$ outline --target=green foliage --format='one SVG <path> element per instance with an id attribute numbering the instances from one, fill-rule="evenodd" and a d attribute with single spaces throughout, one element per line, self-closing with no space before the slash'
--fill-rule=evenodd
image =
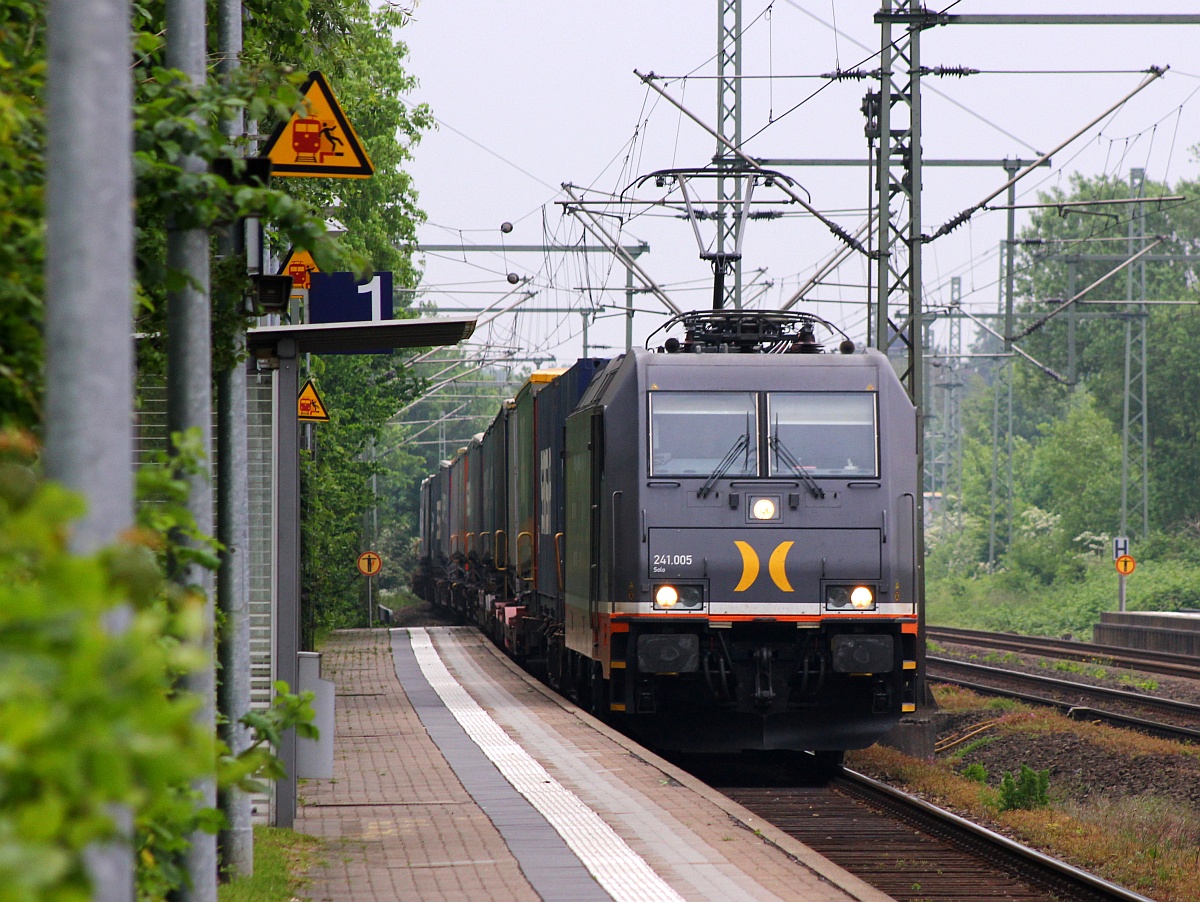
<path id="1" fill-rule="evenodd" d="M 977 762 L 969 764 L 963 768 L 961 773 L 963 777 L 977 783 L 986 784 L 988 777 L 988 772 L 985 766 Z"/>
<path id="2" fill-rule="evenodd" d="M 1101 530 L 1116 533 L 1119 521 L 1121 442 L 1119 433 L 1111 421 L 1102 415 L 1087 392 L 1082 390 L 1073 395 L 1062 417 L 1039 425 L 1037 443 L 1032 451 L 1029 469 L 1021 473 L 1022 496 L 1035 506 L 1054 512 L 1059 518 L 1060 534 L 1059 545 L 1064 551 L 1076 537 L 1089 530 Z"/>
<path id="3" fill-rule="evenodd" d="M 1032 583 L 1022 583 L 1013 572 L 996 573 L 969 580 L 930 580 L 927 585 L 927 618 L 931 624 L 1014 632 L 1032 635 L 1057 636 L 1068 634 L 1084 640 L 1089 639 L 1102 611 L 1117 609 L 1117 576 L 1110 559 L 1084 563 L 1082 576 L 1064 574 L 1048 585 L 1031 588 Z M 1127 606 L 1129 610 L 1170 611 L 1200 606 L 1200 568 L 1175 559 L 1156 560 L 1139 557 L 1137 571 L 1127 579 Z"/>
<path id="4" fill-rule="evenodd" d="M 0 6 L 0 426 L 31 426 L 40 416 L 41 321 L 44 247 L 42 226 L 45 135 L 41 95 L 45 69 L 41 35 L 44 31 L 44 4 L 35 0 L 8 0 Z"/>
<path id="5" fill-rule="evenodd" d="M 165 373 L 166 292 L 183 287 L 184 275 L 167 267 L 166 234 L 170 228 L 216 228 L 252 216 L 272 227 L 280 243 L 312 251 L 319 268 L 364 270 L 367 262 L 325 231 L 324 216 L 316 208 L 275 181 L 270 188 L 237 183 L 245 168 L 240 147 L 231 143 L 222 130 L 222 124 L 240 112 L 250 119 L 286 118 L 301 100 L 294 77 L 272 66 L 242 67 L 223 81 L 212 80 L 194 86 L 180 73 L 161 66 L 161 50 L 152 33 L 144 32 L 142 45 L 150 49 L 138 57 L 134 159 L 137 191 L 136 246 L 139 295 L 137 330 L 148 337 L 138 343 L 138 368 L 143 376 Z M 242 310 L 242 299 L 249 286 L 244 257 L 217 258 L 211 274 L 214 371 L 232 367 L 233 333 L 249 324 Z M 204 162 L 227 161 L 234 172 L 230 181 L 210 171 L 192 172 L 183 165 L 190 157 Z M 138 20 L 143 28 L 154 29 L 158 20 L 147 14 Z"/>
<path id="6" fill-rule="evenodd" d="M 14 492 L 13 471 L 24 464 L 7 460 L 8 488 L 0 491 L 0 880 L 6 899 L 90 899 L 81 855 L 85 846 L 112 836 L 111 805 L 129 806 L 136 815 L 139 832 L 144 837 L 184 809 L 194 824 L 197 809 L 183 787 L 213 768 L 215 739 L 193 724 L 194 699 L 175 689 L 175 678 L 194 663 L 184 643 L 164 640 L 164 636 L 182 637 L 190 618 L 177 616 L 158 600 L 152 555 L 130 542 L 87 557 L 71 554 L 66 545 L 71 520 L 82 512 L 81 500 L 52 483 L 23 480 Z M 151 844 L 141 860 L 143 877 L 159 870 Z"/>
<path id="7" fill-rule="evenodd" d="M 1044 807 L 1049 804 L 1048 788 L 1049 784 L 1049 770 L 1036 771 L 1025 764 L 1021 764 L 1018 776 L 1014 778 L 1012 772 L 1005 772 L 1001 781 L 999 793 L 999 810 L 1004 811 L 1017 809 L 1030 810 Z"/>
<path id="8" fill-rule="evenodd" d="M 370 476 L 387 473 L 379 460 L 384 423 L 412 395 L 417 384 L 411 370 L 400 366 L 395 355 L 330 355 L 312 357 L 312 371 L 330 414 L 330 421 L 315 428 L 315 452 L 302 462 L 302 518 L 304 561 L 302 596 L 304 646 L 311 649 L 315 630 L 367 625 L 365 579 L 357 572 L 356 559 L 365 546 L 374 515 Z M 386 525 L 397 517 L 395 495 L 384 491 L 378 495 L 378 520 Z M 395 566 L 389 555 L 383 555 L 385 571 Z"/>
<path id="9" fill-rule="evenodd" d="M 313 692 L 291 693 L 286 682 L 278 681 L 272 684 L 275 692 L 271 708 L 247 712 L 239 721 L 250 730 L 250 743 L 238 756 L 230 756 L 226 748 L 218 763 L 218 782 L 221 787 L 236 785 L 245 792 L 266 792 L 266 782 L 281 779 L 287 775 L 280 759 L 271 751 L 281 745 L 283 732 L 294 727 L 297 737 L 315 739 L 319 737 L 319 731 L 312 723 L 315 713 L 311 705 L 315 696 Z"/>
<path id="10" fill-rule="evenodd" d="M 261 780 L 279 778 L 282 766 L 269 749 L 290 726 L 302 736 L 315 736 L 309 695 L 292 695 L 279 683 L 274 707 L 242 718 L 251 731 L 251 746 L 236 758 L 192 720 L 199 701 L 179 688 L 179 680 L 202 662 L 194 645 L 200 631 L 202 596 L 163 578 L 164 561 L 184 559 L 177 538 L 196 527 L 185 505 L 186 483 L 163 465 L 138 472 L 143 502 L 138 525 L 122 542 L 87 556 L 72 554 L 67 546 L 72 520 L 83 512 L 81 499 L 54 484 L 40 481 L 32 465 L 38 448 L 26 434 L 0 431 L 0 881 L 5 899 L 90 899 L 81 853 L 89 844 L 113 837 L 112 805 L 124 806 L 133 812 L 139 899 L 162 899 L 183 885 L 187 837 L 197 830 L 217 831 L 221 814 L 200 806 L 190 787 L 198 778 L 215 775 L 219 784 L 261 790 Z M 195 444 L 180 440 L 177 475 L 196 465 Z M 193 560 L 215 562 L 207 538 Z"/>
<path id="11" fill-rule="evenodd" d="M 1062 612 L 1063 600 L 1077 612 L 1102 608 L 1090 566 L 1108 559 L 1110 538 L 1119 531 L 1126 343 L 1139 332 L 1122 307 L 1095 306 L 1061 313 L 1020 341 L 1025 350 L 1060 373 L 1068 373 L 1068 345 L 1074 348 L 1075 385 L 1069 389 L 1023 361 L 1012 365 L 1012 444 L 994 449 L 993 433 L 1007 402 L 1007 383 L 997 378 L 998 363 L 979 363 L 964 374 L 962 495 L 950 528 L 936 516 L 927 535 L 927 572 L 938 600 L 959 605 L 969 598 L 994 599 L 977 619 L 1013 618 L 1051 631 L 1081 619 Z M 1150 536 L 1141 536 L 1137 493 L 1130 499 L 1129 528 L 1134 534 L 1139 560 L 1174 561 L 1200 567 L 1200 458 L 1195 454 L 1200 428 L 1186 399 L 1200 396 L 1200 348 L 1194 338 L 1200 322 L 1193 268 L 1177 261 L 1148 262 L 1130 267 L 1094 288 L 1087 300 L 1138 298 L 1144 273 L 1147 299 L 1192 303 L 1147 307 L 1146 331 L 1148 343 L 1147 396 Z M 1136 207 L 1037 209 L 1021 236 L 1017 306 L 1025 324 L 1049 311 L 1045 299 L 1070 297 L 1120 264 Z M 1200 250 L 1200 211 L 1191 203 L 1168 205 L 1146 201 L 1146 235 L 1166 237 L 1153 254 L 1190 256 Z M 1066 190 L 1054 188 L 1041 195 L 1042 202 L 1127 199 L 1131 191 L 1124 178 L 1074 176 Z M 1173 572 L 1174 603 L 1157 594 L 1144 602 L 1149 608 L 1190 606 L 1192 578 Z M 1200 184 L 1183 179 L 1172 186 L 1147 181 L 1142 194 L 1149 199 L 1168 193 L 1194 197 Z M 1025 592 L 1052 599 L 1053 608 L 1040 616 L 1004 601 Z M 1004 484 L 1012 472 L 1012 522 L 1009 526 Z M 995 339 L 981 338 L 975 350 L 994 351 Z M 972 583 L 984 580 L 987 592 Z"/>
<path id="12" fill-rule="evenodd" d="M 191 722 L 192 700 L 177 681 L 198 663 L 194 644 L 204 601 L 195 591 L 164 579 L 162 573 L 217 565 L 216 544 L 195 530 L 180 477 L 198 458 L 195 437 L 185 437 L 171 465 L 141 469 L 139 526 L 125 541 L 88 558 L 70 555 L 65 542 L 80 501 L 36 477 L 27 439 L 18 458 L 8 460 L 9 436 L 0 441 L 0 882 L 4 898 L 89 898 L 79 854 L 87 844 L 110 835 L 109 806 L 118 802 L 136 813 L 140 897 L 162 898 L 182 885 L 181 856 L 193 829 L 217 830 L 219 814 L 199 808 L 189 786 L 201 775 L 245 786 L 280 775 L 268 745 L 288 726 L 311 735 L 308 699 L 281 692 L 270 712 L 249 716 L 253 747 L 235 760 Z M 195 86 L 164 65 L 164 0 L 142 0 L 132 6 L 136 199 L 137 331 L 151 336 L 137 345 L 142 376 L 163 373 L 166 296 L 184 277 L 166 266 L 165 234 L 168 227 L 220 228 L 250 215 L 271 226 L 277 244 L 312 250 L 321 269 L 391 269 L 404 289 L 416 285 L 409 252 L 419 214 L 412 185 L 399 168 L 431 119 L 426 109 L 407 110 L 400 97 L 415 84 L 402 70 L 404 48 L 391 35 L 405 17 L 392 4 L 377 12 L 364 0 L 248 0 L 243 67 L 228 79 Z M 0 423 L 36 428 L 40 421 L 43 233 L 45 31 L 43 2 L 10 0 L 0 8 L 0 324 Z M 270 188 L 238 184 L 242 149 L 225 138 L 220 126 L 237 112 L 267 128 L 296 109 L 304 71 L 319 67 L 327 72 L 379 171 L 369 182 L 276 183 Z M 389 360 L 382 370 L 368 365 L 346 380 L 346 397 L 371 399 L 365 432 L 347 419 L 333 439 L 330 459 L 342 462 L 336 494 L 361 515 L 363 470 L 356 455 L 405 396 L 412 379 Z M 230 337 L 244 324 L 240 301 L 247 286 L 244 260 L 229 257 L 212 266 L 214 370 L 235 364 Z M 335 206 L 352 235 L 340 243 L 325 234 L 326 208 Z M 186 168 L 187 159 L 231 162 L 233 180 Z M 106 630 L 116 611 L 129 623 L 121 633 Z M 321 522 L 345 530 L 345 510 Z"/>
<path id="13" fill-rule="evenodd" d="M 1199 350 L 1193 341 L 1200 315 L 1194 307 L 1151 307 L 1146 331 L 1152 353 L 1146 387 L 1150 422 L 1151 518 L 1159 528 L 1175 528 L 1200 516 L 1194 493 L 1179 490 L 1200 480 L 1200 463 L 1193 452 L 1199 428 L 1180 398 L 1195 397 L 1200 389 Z M 1054 210 L 1036 211 L 1021 238 L 1046 240 L 1044 244 L 1022 244 L 1022 296 L 1034 299 L 1069 296 L 1070 256 L 1102 254 L 1118 256 L 1113 260 L 1080 260 L 1074 264 L 1076 292 L 1117 266 L 1126 245 L 1111 239 L 1126 237 L 1135 208 L 1125 206 L 1110 216 L 1060 214 Z M 1125 349 L 1127 322 L 1118 316 L 1077 321 L 1077 376 L 1096 400 L 1096 409 L 1118 429 L 1122 421 Z M 1200 248 L 1200 215 L 1193 204 L 1161 205 L 1146 203 L 1146 235 L 1166 237 L 1152 254 L 1171 255 L 1193 254 Z M 1177 262 L 1151 262 L 1144 265 L 1147 298 L 1157 300 L 1196 300 L 1189 267 Z M 1068 193 L 1056 187 L 1042 196 L 1043 201 L 1125 198 L 1131 195 L 1127 180 L 1104 177 L 1088 178 L 1073 175 Z M 1068 316 L 1063 313 L 1025 341 L 1026 349 L 1062 373 L 1066 369 Z M 1134 265 L 1095 289 L 1089 299 L 1117 299 L 1140 296 L 1141 267 Z M 1038 410 L 1038 398 L 1063 397 L 1062 390 L 1033 375 L 1021 391 L 1029 410 Z M 1147 181 L 1142 192 L 1145 198 L 1174 193 L 1194 197 L 1200 184 L 1183 180 L 1172 186 Z M 1080 456 L 1088 462 L 1086 477 L 1105 479 L 1105 467 Z M 1026 302 L 1026 307 L 1044 310 L 1035 300 Z"/>
<path id="14" fill-rule="evenodd" d="M 984 736 L 967 743 L 955 751 L 954 757 L 961 758 L 965 757 L 973 751 L 987 746 L 995 742 L 995 736 Z"/>
<path id="15" fill-rule="evenodd" d="M 1123 674 L 1118 677 L 1118 682 L 1137 690 L 1146 693 L 1153 692 L 1159 688 L 1159 683 L 1152 678 L 1142 677 L 1135 674 Z"/>

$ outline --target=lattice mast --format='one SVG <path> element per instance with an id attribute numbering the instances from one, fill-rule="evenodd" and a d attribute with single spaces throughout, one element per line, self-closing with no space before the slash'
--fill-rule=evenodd
<path id="1" fill-rule="evenodd" d="M 744 168 L 741 160 L 730 153 L 727 145 L 718 139 L 714 161 L 719 171 L 730 170 L 734 173 L 731 178 L 717 178 L 716 244 L 711 262 L 717 276 L 732 275 L 732 281 L 724 281 L 721 303 L 724 308 L 742 308 L 742 270 L 737 232 L 745 225 L 736 213 L 741 207 L 743 192 L 742 179 L 738 173 Z M 741 88 L 741 0 L 717 0 L 718 11 L 717 100 L 717 129 L 720 137 L 737 148 L 741 148 L 742 138 L 740 92 Z"/>

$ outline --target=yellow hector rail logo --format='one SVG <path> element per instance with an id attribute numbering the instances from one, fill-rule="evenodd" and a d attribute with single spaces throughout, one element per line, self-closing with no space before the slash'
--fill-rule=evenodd
<path id="1" fill-rule="evenodd" d="M 319 71 L 312 71 L 301 88 L 304 99 L 303 106 L 272 134 L 263 152 L 272 162 L 272 176 L 297 177 L 367 178 L 373 176 L 374 168 L 358 137 L 324 77 Z"/>
<path id="2" fill-rule="evenodd" d="M 783 592 L 791 593 L 795 591 L 788 579 L 786 571 L 786 562 L 787 556 L 794 543 L 793 541 L 784 541 L 773 550 L 768 563 L 768 572 L 774 584 Z M 742 556 L 743 568 L 741 578 L 733 592 L 744 592 L 754 584 L 760 572 L 760 563 L 757 553 L 747 542 L 741 540 L 733 542 Z"/>

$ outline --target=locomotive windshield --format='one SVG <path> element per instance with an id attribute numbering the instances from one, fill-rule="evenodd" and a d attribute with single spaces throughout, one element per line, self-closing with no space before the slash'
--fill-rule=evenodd
<path id="1" fill-rule="evenodd" d="M 757 395 L 751 392 L 679 392 L 658 391 L 650 393 L 651 476 L 708 476 L 725 462 L 733 448 L 738 452 L 722 473 L 728 476 L 754 476 L 758 471 Z"/>
<path id="2" fill-rule="evenodd" d="M 875 394 L 861 392 L 788 393 L 771 391 L 768 395 L 768 420 L 771 437 L 779 441 L 810 477 L 878 476 Z M 772 477 L 795 475 L 786 455 L 776 451 L 769 459 Z"/>

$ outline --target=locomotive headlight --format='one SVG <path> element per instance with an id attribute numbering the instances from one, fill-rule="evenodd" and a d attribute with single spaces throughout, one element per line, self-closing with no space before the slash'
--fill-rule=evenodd
<path id="1" fill-rule="evenodd" d="M 705 591 L 703 585 L 695 584 L 659 584 L 653 587 L 653 609 L 658 610 L 668 610 L 694 612 L 703 611 L 705 600 Z"/>
<path id="2" fill-rule="evenodd" d="M 836 611 L 864 611 L 876 609 L 876 592 L 874 587 L 862 584 L 856 585 L 826 585 L 825 590 L 825 606 L 827 610 Z"/>
<path id="3" fill-rule="evenodd" d="M 853 606 L 858 609 L 870 609 L 874 607 L 875 603 L 874 593 L 868 586 L 857 586 L 851 592 L 850 599 Z"/>
<path id="4" fill-rule="evenodd" d="M 675 606 L 679 601 L 679 594 L 675 587 L 668 585 L 660 585 L 655 592 L 655 602 L 656 606 L 669 609 Z"/>
<path id="5" fill-rule="evenodd" d="M 752 505 L 751 512 L 754 519 L 761 520 L 771 520 L 775 518 L 777 509 L 774 501 L 770 498 L 763 497 L 754 501 Z"/>

